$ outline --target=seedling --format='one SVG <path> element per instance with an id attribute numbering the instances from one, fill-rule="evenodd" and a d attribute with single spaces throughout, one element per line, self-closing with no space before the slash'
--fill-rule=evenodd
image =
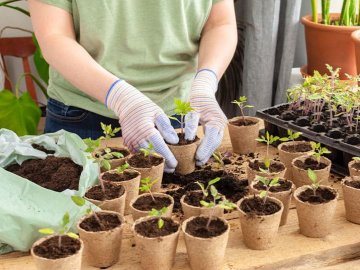
<path id="1" fill-rule="evenodd" d="M 329 154 L 332 152 L 325 147 L 321 147 L 321 144 L 319 143 L 314 142 L 310 142 L 310 144 L 312 148 L 313 151 L 312 156 L 315 157 L 316 161 L 317 161 L 318 165 L 320 165 L 321 157 L 322 156 L 325 154 Z"/>
<path id="2" fill-rule="evenodd" d="M 290 141 L 295 142 L 295 140 L 299 138 L 302 134 L 301 132 L 293 132 L 292 130 L 288 129 L 287 131 L 288 137 L 285 137 L 278 139 L 283 142 L 287 142 Z M 295 149 L 295 147 L 297 146 L 293 145 L 293 149 Z"/>
<path id="3" fill-rule="evenodd" d="M 219 151 L 212 153 L 212 156 L 214 160 L 220 169 L 221 168 L 223 170 L 223 174 L 225 174 L 227 173 L 226 168 L 224 161 L 224 158 L 232 155 L 227 152 L 224 155 Z"/>
<path id="4" fill-rule="evenodd" d="M 151 189 L 154 184 L 160 180 L 158 179 L 153 180 L 149 177 L 146 178 L 140 180 L 141 184 L 141 185 L 139 189 L 142 192 L 149 192 L 150 195 L 153 201 L 155 202 L 155 199 L 152 193 Z"/>
<path id="5" fill-rule="evenodd" d="M 118 133 L 121 129 L 120 127 L 112 129 L 111 123 L 110 125 L 107 125 L 101 122 L 101 127 L 103 131 L 104 136 L 103 136 L 99 138 L 104 139 L 106 147 L 107 147 L 107 142 Z"/>
<path id="6" fill-rule="evenodd" d="M 116 171 L 118 174 L 123 174 L 130 166 L 126 161 L 125 163 L 117 168 Z"/>
<path id="7" fill-rule="evenodd" d="M 148 157 L 152 156 L 161 157 L 157 152 L 156 154 L 155 149 L 153 144 L 152 143 L 148 143 L 147 147 L 145 148 L 140 148 L 139 151 L 144 155 L 142 156 L 150 158 Z"/>
<path id="8" fill-rule="evenodd" d="M 266 155 L 263 161 L 266 169 L 265 171 L 268 171 L 270 167 L 271 163 L 271 160 L 269 156 L 269 151 L 270 145 L 271 145 L 280 139 L 280 138 L 281 137 L 277 136 L 270 135 L 268 131 L 266 131 L 266 135 L 264 137 L 263 135 L 259 138 L 255 139 L 259 142 L 262 142 L 267 144 L 266 153 Z"/>
<path id="9" fill-rule="evenodd" d="M 308 173 L 308 178 L 310 179 L 312 183 L 311 185 L 307 185 L 308 188 L 312 190 L 313 190 L 314 196 L 316 196 L 316 190 L 319 188 L 320 184 L 318 181 L 317 175 L 313 170 L 309 169 L 308 168 L 307 175 Z"/>
<path id="10" fill-rule="evenodd" d="M 93 214 L 95 218 L 102 230 L 105 230 L 105 228 L 101 221 L 99 217 L 94 210 L 90 207 L 85 210 L 85 213 L 86 215 Z M 79 196 L 71 196 L 72 201 L 77 205 L 77 206 L 82 207 L 86 204 L 86 200 L 83 198 Z"/>
<path id="11" fill-rule="evenodd" d="M 181 134 L 184 134 L 184 119 L 187 113 L 191 112 L 195 110 L 191 107 L 190 102 L 183 102 L 179 99 L 175 99 L 174 101 L 175 107 L 175 111 L 174 109 L 175 114 L 180 116 L 180 121 L 178 118 L 171 116 L 167 116 L 171 119 L 176 121 L 180 123 L 181 130 Z"/>
<path id="12" fill-rule="evenodd" d="M 238 100 L 231 101 L 233 102 L 231 103 L 238 105 L 239 109 L 240 109 L 241 115 L 243 119 L 244 125 L 245 123 L 245 116 L 244 109 L 247 108 L 251 108 L 255 107 L 251 105 L 246 105 L 247 101 L 247 97 L 245 96 L 240 96 Z"/>
<path id="13" fill-rule="evenodd" d="M 161 208 L 163 209 L 157 210 L 153 208 L 149 213 L 149 216 L 158 218 L 158 228 L 161 229 L 163 228 L 164 224 L 164 219 L 163 221 L 162 217 L 168 210 L 168 208 L 166 207 Z"/>
<path id="14" fill-rule="evenodd" d="M 356 161 L 356 162 L 360 162 L 360 157 L 353 157 L 352 159 Z"/>
<path id="15" fill-rule="evenodd" d="M 212 186 L 221 180 L 220 176 L 219 178 L 218 176 L 217 178 L 210 180 L 207 185 L 205 189 L 205 187 L 203 183 L 201 183 L 198 181 L 195 182 L 200 188 L 203 194 L 203 199 L 206 199 L 209 195 L 209 188 L 210 190 Z"/>
<path id="16" fill-rule="evenodd" d="M 55 230 L 51 228 L 42 228 L 38 230 L 39 232 L 40 233 L 46 235 L 58 235 L 58 247 L 61 248 L 62 242 L 62 237 L 65 235 L 70 237 L 74 239 L 78 239 L 79 237 L 78 235 L 74 233 L 69 231 L 70 229 L 69 222 L 70 224 L 70 216 L 68 212 L 66 212 L 63 217 L 60 226 L 59 230 Z"/>
<path id="17" fill-rule="evenodd" d="M 279 181 L 279 177 L 276 177 L 272 179 L 266 178 L 268 177 L 257 176 L 256 179 L 257 180 L 263 184 L 265 186 L 266 190 L 262 190 L 259 195 L 259 197 L 263 200 L 263 204 L 265 204 L 268 196 L 269 190 L 272 188 L 270 187 L 275 187 L 280 186 Z"/>

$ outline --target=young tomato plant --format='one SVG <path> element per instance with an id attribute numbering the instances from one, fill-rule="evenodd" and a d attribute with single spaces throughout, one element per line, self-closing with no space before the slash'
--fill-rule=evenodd
<path id="1" fill-rule="evenodd" d="M 313 170 L 309 169 L 308 168 L 307 175 L 308 173 L 308 178 L 310 179 L 312 183 L 311 185 L 307 185 L 307 187 L 313 191 L 314 195 L 315 196 L 316 196 L 316 192 L 320 185 L 320 183 L 318 181 L 317 175 Z"/>
<path id="2" fill-rule="evenodd" d="M 360 162 L 360 157 L 353 157 L 352 159 L 356 161 L 356 162 Z"/>
<path id="3" fill-rule="evenodd" d="M 143 155 L 144 157 L 149 159 L 151 157 L 149 156 L 162 157 L 157 153 L 155 151 L 155 149 L 153 144 L 151 143 L 150 142 L 146 148 L 140 148 L 139 150 Z"/>
<path id="4" fill-rule="evenodd" d="M 126 161 L 125 163 L 117 168 L 116 171 L 118 174 L 123 174 L 130 166 Z"/>
<path id="5" fill-rule="evenodd" d="M 266 156 L 265 156 L 263 161 L 266 169 L 265 172 L 268 172 L 271 164 L 271 160 L 269 155 L 269 151 L 270 145 L 271 145 L 280 139 L 280 137 L 276 136 L 270 135 L 268 131 L 266 131 L 266 135 L 264 137 L 263 135 L 259 138 L 255 139 L 259 142 L 262 142 L 267 144 L 266 152 Z"/>
<path id="6" fill-rule="evenodd" d="M 288 129 L 287 131 L 288 137 L 285 137 L 278 139 L 283 142 L 287 142 L 290 141 L 295 142 L 295 140 L 299 138 L 302 134 L 301 132 L 293 132 L 292 130 Z M 293 145 L 293 149 L 295 149 L 295 145 Z"/>
<path id="7" fill-rule="evenodd" d="M 163 221 L 162 217 L 168 210 L 168 208 L 166 207 L 161 208 L 163 209 L 158 210 L 153 208 L 149 213 L 149 216 L 158 218 L 158 228 L 161 229 L 163 228 L 164 224 L 164 219 Z"/>
<path id="8" fill-rule="evenodd" d="M 209 190 L 211 187 L 212 186 L 221 180 L 221 179 L 222 178 L 219 177 L 215 178 L 209 181 L 206 187 L 206 189 L 204 185 L 205 184 L 203 184 L 198 181 L 194 182 L 199 186 L 201 190 L 203 195 L 203 199 L 206 199 L 209 195 Z"/>
<path id="9" fill-rule="evenodd" d="M 245 108 L 251 108 L 255 107 L 251 105 L 246 105 L 247 101 L 247 97 L 245 96 L 240 96 L 238 100 L 231 101 L 233 102 L 231 103 L 236 104 L 239 108 L 241 112 L 241 115 L 245 126 L 245 114 L 244 112 Z"/>
<path id="10" fill-rule="evenodd" d="M 276 177 L 272 179 L 266 178 L 268 177 L 257 176 L 256 179 L 257 180 L 263 184 L 265 186 L 266 190 L 261 191 L 259 195 L 259 197 L 263 200 L 263 204 L 265 204 L 268 196 L 269 191 L 271 187 L 275 187 L 280 186 L 279 181 L 279 177 Z"/>
<path id="11" fill-rule="evenodd" d="M 159 179 L 152 180 L 150 177 L 146 177 L 148 178 L 141 179 L 141 185 L 139 189 L 142 192 L 149 192 L 150 195 L 153 201 L 155 201 L 155 199 L 152 193 L 151 189 L 153 185 L 157 182 L 158 182 Z"/>
<path id="12" fill-rule="evenodd" d="M 322 156 L 325 154 L 329 154 L 332 152 L 325 147 L 321 147 L 321 144 L 319 143 L 314 142 L 310 142 L 310 144 L 312 148 L 313 152 L 312 155 L 316 160 L 318 164 L 319 165 L 320 165 L 321 157 Z"/>
<path id="13" fill-rule="evenodd" d="M 227 174 L 227 172 L 226 167 L 224 162 L 224 158 L 229 157 L 232 155 L 227 152 L 223 154 L 219 151 L 212 153 L 212 156 L 215 162 L 218 166 L 218 167 L 222 169 L 223 173 L 223 175 Z"/>
<path id="14" fill-rule="evenodd" d="M 190 102 L 183 102 L 179 99 L 175 99 L 174 101 L 175 107 L 175 111 L 174 109 L 175 114 L 180 116 L 180 121 L 178 118 L 171 116 L 167 116 L 171 119 L 176 121 L 180 123 L 181 130 L 181 134 L 184 134 L 184 119 L 187 113 L 191 112 L 195 110 L 191 107 Z"/>

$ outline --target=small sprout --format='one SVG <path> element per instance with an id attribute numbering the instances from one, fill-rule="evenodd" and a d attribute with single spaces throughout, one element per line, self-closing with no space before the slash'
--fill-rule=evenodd
<path id="1" fill-rule="evenodd" d="M 231 103 L 238 105 L 239 108 L 241 112 L 241 115 L 243 119 L 244 125 L 245 123 L 245 118 L 244 109 L 247 108 L 251 108 L 255 107 L 251 105 L 246 105 L 247 101 L 247 97 L 245 96 L 240 96 L 238 100 L 231 101 L 233 102 Z"/>
<path id="2" fill-rule="evenodd" d="M 140 148 L 139 151 L 145 156 L 143 157 L 148 157 L 152 155 L 153 156 L 159 157 L 161 156 L 157 153 L 155 151 L 154 145 L 152 143 L 148 143 L 148 146 L 145 148 Z"/>
<path id="3" fill-rule="evenodd" d="M 281 137 L 277 136 L 270 135 L 268 131 L 267 130 L 265 136 L 262 135 L 261 137 L 256 139 L 258 142 L 262 142 L 267 144 L 267 148 L 266 155 L 263 161 L 266 169 L 267 169 L 266 172 L 269 170 L 271 164 L 271 160 L 269 156 L 269 151 L 270 145 L 271 145 L 280 139 L 280 138 Z"/>
<path id="4" fill-rule="evenodd" d="M 149 177 L 146 178 L 142 179 L 141 180 L 141 185 L 139 189 L 142 192 L 149 192 L 151 197 L 152 197 L 152 200 L 155 201 L 155 199 L 152 193 L 151 189 L 154 184 L 160 180 L 158 179 L 153 180 Z"/>
<path id="5" fill-rule="evenodd" d="M 167 116 L 171 119 L 176 121 L 180 123 L 181 129 L 181 134 L 184 134 L 184 117 L 190 112 L 194 111 L 195 110 L 191 107 L 190 102 L 184 102 L 179 99 L 174 99 L 175 108 L 174 113 L 175 111 L 175 114 L 180 116 L 180 121 L 178 118 L 171 116 Z"/>
<path id="6" fill-rule="evenodd" d="M 267 196 L 268 198 L 268 193 L 271 187 L 275 187 L 280 186 L 279 181 L 279 177 L 276 177 L 272 179 L 270 179 L 266 177 L 261 176 L 257 176 L 256 179 L 256 180 L 260 182 L 265 186 L 266 190 L 262 190 L 259 195 L 260 198 L 264 200 L 263 201 L 264 205 L 266 202 Z"/>
<path id="7" fill-rule="evenodd" d="M 111 123 L 110 125 L 107 125 L 101 122 L 101 127 L 103 131 L 104 137 L 102 137 L 100 138 L 105 140 L 105 142 L 109 140 L 117 134 L 115 133 L 118 133 L 121 129 L 122 128 L 118 128 L 112 129 Z"/>
<path id="8" fill-rule="evenodd" d="M 85 210 L 85 214 L 88 215 L 93 214 L 95 218 L 102 230 L 105 230 L 105 228 L 101 221 L 99 217 L 96 213 L 90 206 L 90 207 Z M 71 196 L 72 201 L 77 205 L 77 206 L 82 207 L 86 204 L 86 200 L 82 197 L 78 196 Z"/>
<path id="9" fill-rule="evenodd" d="M 123 174 L 125 170 L 129 168 L 130 166 L 126 161 L 125 163 L 117 168 L 116 171 L 118 174 Z"/>
<path id="10" fill-rule="evenodd" d="M 157 210 L 153 208 L 149 213 L 149 216 L 153 217 L 157 217 L 158 219 L 158 228 L 161 229 L 163 228 L 164 224 L 164 219 L 163 221 L 162 217 L 168 210 L 168 208 L 166 207 L 161 208 L 163 209 Z"/>
<path id="11" fill-rule="evenodd" d="M 293 132 L 292 130 L 288 129 L 287 131 L 288 137 L 284 137 L 279 139 L 280 141 L 285 142 L 289 141 L 293 141 L 293 142 L 301 136 L 303 134 L 300 132 Z"/>
<path id="12" fill-rule="evenodd" d="M 209 194 L 209 190 L 211 187 L 212 186 L 221 180 L 221 179 L 222 178 L 219 177 L 215 178 L 209 181 L 205 189 L 204 183 L 203 185 L 201 182 L 197 181 L 194 183 L 198 184 L 203 194 L 203 198 L 205 199 Z"/>
<path id="13" fill-rule="evenodd" d="M 212 155 L 212 156 L 214 160 L 223 171 L 223 174 L 226 174 L 226 169 L 225 164 L 223 160 L 224 160 L 224 157 L 220 151 L 216 152 L 215 151 Z"/>
<path id="14" fill-rule="evenodd" d="M 307 187 L 313 190 L 314 196 L 316 195 L 316 190 L 319 188 L 320 184 L 318 181 L 318 179 L 317 175 L 313 170 L 309 169 L 308 168 L 307 175 L 308 173 L 308 178 L 310 179 L 312 183 L 311 185 L 307 185 Z"/>
<path id="15" fill-rule="evenodd" d="M 360 157 L 353 157 L 352 159 L 356 161 L 356 162 L 360 162 Z"/>
<path id="16" fill-rule="evenodd" d="M 320 164 L 321 158 L 324 154 L 328 154 L 332 153 L 325 147 L 321 147 L 321 144 L 319 143 L 314 142 L 310 142 L 310 144 L 312 148 L 313 151 L 312 156 L 314 156 L 319 164 Z"/>

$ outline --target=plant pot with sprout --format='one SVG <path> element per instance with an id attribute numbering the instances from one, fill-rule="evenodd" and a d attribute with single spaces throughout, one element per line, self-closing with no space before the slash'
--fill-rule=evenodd
<path id="1" fill-rule="evenodd" d="M 184 118 L 185 120 L 185 115 L 195 110 L 190 106 L 190 102 L 183 102 L 179 99 L 175 99 L 174 104 L 175 102 L 175 114 L 180 116 L 180 121 L 178 118 L 170 116 L 169 118 L 179 122 L 181 127 L 180 129 L 180 133 L 178 133 L 179 141 L 178 145 L 167 144 L 178 162 L 176 169 L 175 167 L 175 172 L 178 174 L 185 175 L 190 173 L 195 170 L 195 156 L 198 145 L 199 139 L 197 136 L 192 140 L 187 140 L 185 137 L 184 127 L 185 123 Z"/>
<path id="2" fill-rule="evenodd" d="M 355 176 L 360 176 L 360 157 L 353 157 L 353 159 L 350 163 L 349 161 L 348 167 L 349 167 L 350 176 L 354 177 Z"/>
<path id="3" fill-rule="evenodd" d="M 241 114 L 241 116 L 230 119 L 228 124 L 228 128 L 232 146 L 233 152 L 239 154 L 247 154 L 256 152 L 256 141 L 255 141 L 259 134 L 259 130 L 260 120 L 259 118 L 253 117 L 245 116 L 244 109 L 246 108 L 250 108 L 254 107 L 250 105 L 246 105 L 247 101 L 247 97 L 243 96 L 239 96 L 239 100 L 235 100 L 231 102 L 239 106 Z"/>
<path id="4" fill-rule="evenodd" d="M 360 201 L 360 178 L 359 176 L 355 176 L 353 177 L 347 177 L 343 179 L 342 184 L 343 195 L 346 213 L 346 219 L 351 222 L 358 224 L 360 224 L 360 207 L 359 209 Z"/>
<path id="5" fill-rule="evenodd" d="M 131 168 L 137 171 L 141 174 L 141 178 L 157 179 L 157 181 L 152 187 L 152 191 L 160 191 L 163 176 L 165 160 L 161 155 L 155 152 L 153 143 L 149 143 L 147 148 L 141 148 L 140 151 L 129 158 L 128 162 Z"/>
<path id="6" fill-rule="evenodd" d="M 251 249 L 260 250 L 268 249 L 274 246 L 284 207 L 281 201 L 272 197 L 268 197 L 269 191 L 272 187 L 279 187 L 278 178 L 275 178 L 271 180 L 266 178 L 261 178 L 265 181 L 263 183 L 266 189 L 261 191 L 259 195 L 248 196 L 240 200 L 237 205 L 240 212 L 240 220 L 243 238 L 243 240 L 246 246 Z"/>
<path id="7" fill-rule="evenodd" d="M 308 177 L 308 169 L 313 170 L 317 176 L 318 181 L 322 183 L 328 183 L 329 178 L 330 174 L 331 165 L 331 161 L 322 155 L 330 153 L 329 149 L 322 147 L 320 143 L 310 142 L 313 149 L 313 155 L 306 155 L 296 158 L 292 161 L 292 165 L 293 181 L 297 188 L 298 187 L 311 184 L 311 183 Z"/>
<path id="8" fill-rule="evenodd" d="M 159 210 L 153 209 L 150 212 L 148 217 L 144 217 L 136 220 L 132 227 L 134 235 L 136 246 L 141 255 L 140 260 L 142 269 L 147 270 L 170 270 L 174 264 L 176 251 L 180 230 L 180 224 L 172 219 L 167 217 L 162 216 L 169 210 L 165 207 Z"/>
<path id="9" fill-rule="evenodd" d="M 301 234 L 302 234 L 308 237 L 317 238 L 321 238 L 330 234 L 333 228 L 333 219 L 335 214 L 337 202 L 339 195 L 337 191 L 330 187 L 320 185 L 316 174 L 313 170 L 309 169 L 307 171 L 309 180 L 313 183 L 310 185 L 299 187 L 295 190 L 294 196 Z"/>
<path id="10" fill-rule="evenodd" d="M 62 220 L 59 231 L 56 231 L 50 228 L 43 228 L 39 230 L 39 232 L 48 236 L 40 239 L 34 243 L 31 249 L 31 254 L 34 260 L 37 270 L 66 270 L 70 269 L 77 270 L 81 270 L 82 257 L 84 245 L 82 239 L 81 241 L 76 233 L 69 232 L 70 226 L 69 227 L 70 219 L 69 213 L 65 213 Z"/>
<path id="11" fill-rule="evenodd" d="M 152 186 L 156 183 L 157 179 L 153 180 L 149 178 L 141 179 L 140 191 L 147 193 L 142 194 L 135 198 L 130 202 L 130 210 L 134 221 L 142 217 L 147 217 L 150 210 L 155 209 L 161 209 L 165 207 L 168 208 L 164 216 L 170 218 L 171 218 L 172 213 L 174 205 L 174 199 L 169 195 L 162 193 L 156 193 L 152 192 Z"/>

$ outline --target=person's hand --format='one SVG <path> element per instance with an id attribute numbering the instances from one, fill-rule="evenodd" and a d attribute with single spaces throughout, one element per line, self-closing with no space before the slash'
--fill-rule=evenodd
<path id="1" fill-rule="evenodd" d="M 204 136 L 196 152 L 196 164 L 200 166 L 204 165 L 208 161 L 212 154 L 220 145 L 222 141 L 224 133 L 224 130 L 227 124 L 227 119 L 216 100 L 215 93 L 217 89 L 218 81 L 215 72 L 207 69 L 201 69 L 197 74 L 193 82 L 190 95 L 190 102 L 191 106 L 195 111 L 188 114 L 185 118 L 185 138 L 192 141 L 195 137 L 197 132 L 197 124 L 200 117 L 200 123 L 204 129 Z"/>
<path id="2" fill-rule="evenodd" d="M 120 124 L 122 128 L 122 133 L 125 145 L 133 152 L 141 148 L 146 148 L 150 142 L 153 144 L 156 152 L 162 155 L 165 159 L 165 172 L 173 172 L 177 166 L 177 162 L 174 156 L 164 141 L 164 139 L 171 144 L 177 144 L 179 140 L 177 134 L 171 124 L 169 119 L 160 107 L 159 107 L 134 87 L 124 81 L 118 80 L 110 88 L 106 98 L 106 105 L 118 115 Z"/>

